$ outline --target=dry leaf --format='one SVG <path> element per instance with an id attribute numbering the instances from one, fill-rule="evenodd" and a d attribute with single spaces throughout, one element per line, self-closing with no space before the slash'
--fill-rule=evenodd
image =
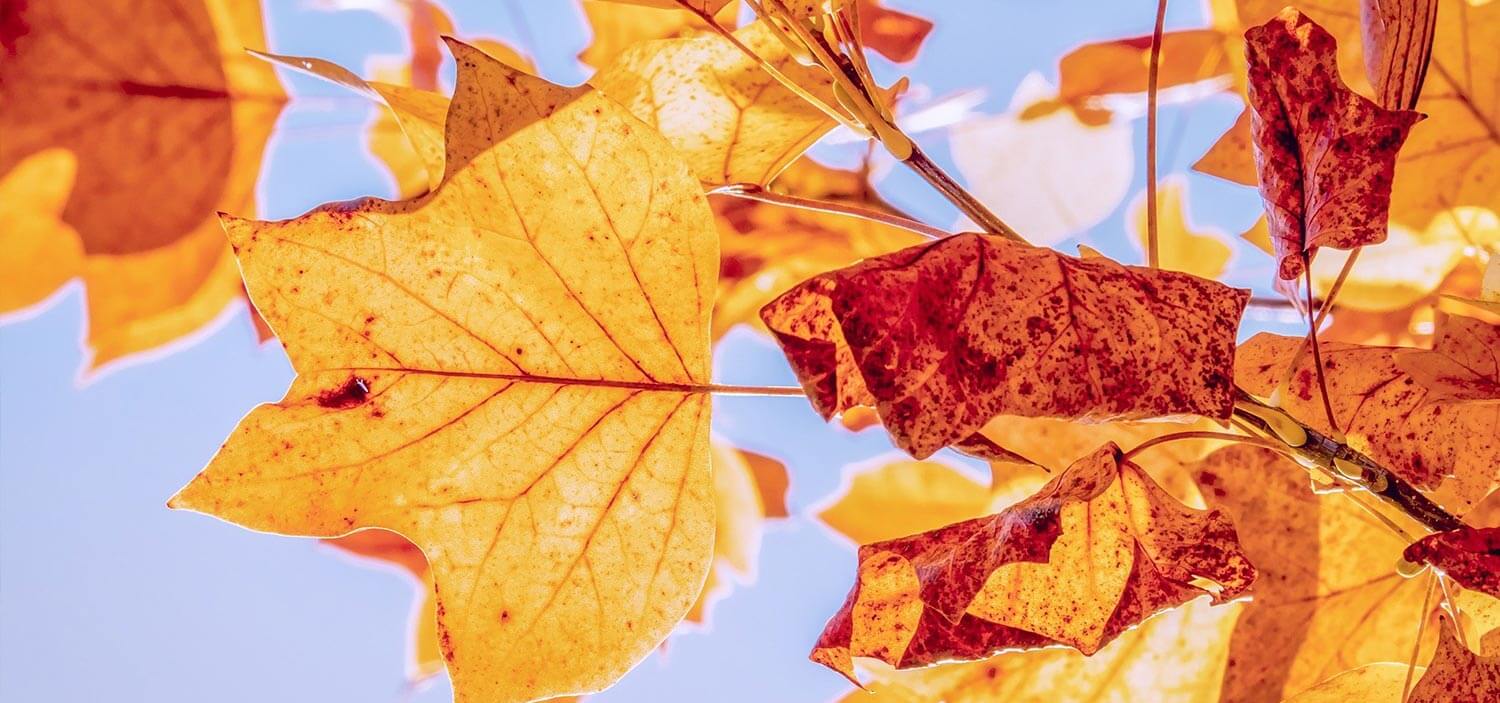
<path id="1" fill-rule="evenodd" d="M 855 543 L 862 545 L 911 535 L 986 514 L 994 501 L 988 487 L 949 465 L 933 461 L 892 461 L 868 470 L 854 472 L 839 498 L 817 513 L 820 520 Z M 1034 491 L 1041 483 L 1037 481 L 1028 488 Z"/>
<path id="2" fill-rule="evenodd" d="M 1159 218 L 1158 225 L 1160 268 L 1192 274 L 1207 279 L 1218 279 L 1226 272 L 1232 253 L 1225 234 L 1218 230 L 1195 228 L 1189 220 L 1187 190 L 1185 179 L 1170 177 L 1161 182 L 1157 190 Z M 1143 253 L 1147 247 L 1148 233 L 1146 211 L 1146 195 L 1144 190 L 1131 204 L 1127 221 L 1131 228 L 1132 240 Z"/>
<path id="3" fill-rule="evenodd" d="M 1084 231 L 1106 219 L 1127 196 L 1133 175 L 1135 146 L 1130 125 L 1124 122 L 1083 123 L 1072 110 L 1055 110 L 1035 117 L 1025 114 L 1026 108 L 1036 103 L 1050 104 L 1055 95 L 1038 75 L 1025 77 L 1013 100 L 1011 113 L 967 120 L 952 128 L 950 149 L 957 168 L 978 198 L 1035 245 L 1047 246 Z"/>
<path id="4" fill-rule="evenodd" d="M 262 151 L 286 97 L 269 67 L 243 54 L 242 47 L 265 45 L 258 4 L 224 0 L 175 0 L 144 5 L 123 0 L 100 2 L 34 2 L 9 5 L 0 22 L 0 105 L 0 175 L 9 173 L 31 157 L 56 149 L 68 150 L 76 162 L 76 176 L 60 217 L 72 230 L 56 230 L 59 239 L 75 233 L 78 242 L 46 243 L 46 250 L 61 253 L 83 250 L 82 262 L 75 256 L 6 260 L 5 280 L 60 281 L 82 275 L 87 292 L 88 339 L 94 368 L 124 356 L 160 347 L 204 327 L 243 293 L 215 216 L 216 210 L 251 211 Z M 58 197 L 56 181 L 9 181 L 6 197 L 39 204 Z"/>
<path id="5" fill-rule="evenodd" d="M 1295 279 L 1320 246 L 1348 249 L 1385 240 L 1390 190 L 1398 152 L 1408 130 L 1421 116 L 1413 112 L 1387 110 L 1352 91 L 1340 81 L 1334 61 L 1336 49 L 1333 37 L 1295 9 L 1288 9 L 1272 20 L 1246 32 L 1252 131 L 1261 191 L 1278 260 L 1278 277 L 1283 280 Z"/>
<path id="6" fill-rule="evenodd" d="M 1322 344 L 1322 356 L 1332 409 L 1350 445 L 1421 488 L 1435 488 L 1448 476 L 1463 484 L 1490 486 L 1496 479 L 1496 467 L 1500 465 L 1500 404 L 1438 399 L 1398 367 L 1393 357 L 1397 349 L 1330 342 Z M 1266 398 L 1288 377 L 1286 369 L 1303 340 L 1262 333 L 1240 347 L 1235 366 L 1235 382 L 1250 392 Z M 1283 409 L 1310 427 L 1326 434 L 1330 432 L 1310 354 L 1305 354 L 1290 377 L 1290 387 L 1281 394 Z M 1488 491 L 1469 496 L 1477 501 Z"/>
<path id="7" fill-rule="evenodd" d="M 1033 496 L 995 515 L 957 523 L 934 531 L 860 547 L 858 581 L 840 611 L 829 621 L 811 657 L 853 679 L 851 656 L 870 656 L 902 669 L 947 660 L 985 658 L 1000 650 L 1064 644 L 1090 655 L 1124 631 L 1157 612 L 1209 594 L 1217 604 L 1238 597 L 1254 580 L 1255 570 L 1240 551 L 1233 527 L 1221 513 L 1196 511 L 1177 502 L 1134 465 L 1123 460 L 1112 442 L 1077 462 Z M 1193 584 L 1200 578 L 1214 583 L 1210 591 Z"/>
<path id="8" fill-rule="evenodd" d="M 1285 700 L 1285 703 L 1344 703 L 1357 700 L 1361 703 L 1402 703 L 1402 689 L 1407 677 L 1408 669 L 1407 665 L 1390 662 L 1382 662 L 1363 666 L 1343 672 Z"/>
<path id="9" fill-rule="evenodd" d="M 1362 45 L 1366 72 L 1379 97 L 1380 105 L 1411 110 L 1417 103 L 1427 71 L 1433 44 L 1438 2 L 1434 0 L 1402 0 L 1395 2 L 1376 0 L 1361 0 Z"/>
<path id="10" fill-rule="evenodd" d="M 590 83 L 662 133 L 684 155 L 702 182 L 713 184 L 742 182 L 765 184 L 836 124 L 831 118 L 783 85 L 722 36 L 704 35 L 688 38 L 651 41 L 634 44 L 593 77 Z M 746 46 L 797 83 L 832 105 L 834 101 L 828 76 L 795 61 L 784 43 L 760 21 L 736 31 L 735 36 Z"/>
<path id="11" fill-rule="evenodd" d="M 1059 648 L 1004 653 L 986 660 L 899 671 L 883 666 L 865 667 L 873 679 L 866 684 L 869 691 L 854 691 L 842 699 L 840 703 L 995 703 L 1056 703 L 1060 701 L 1156 701 L 1164 703 L 1218 703 L 1218 684 L 1225 661 L 1226 642 L 1241 604 L 1213 605 L 1205 598 L 1154 616 L 1126 632 L 1094 654 L 1087 656 L 1071 649 Z"/>
<path id="12" fill-rule="evenodd" d="M 1230 703 L 1273 702 L 1300 692 L 1347 669 L 1379 661 L 1405 661 L 1410 658 L 1422 612 L 1427 580 L 1402 578 L 1394 569 L 1405 543 L 1345 498 L 1313 495 L 1306 472 L 1273 451 L 1245 446 L 1234 446 L 1216 451 L 1192 470 L 1209 505 L 1221 508 L 1232 518 L 1245 551 L 1260 573 L 1235 629 L 1224 674 L 1223 700 Z"/>
<path id="13" fill-rule="evenodd" d="M 590 44 L 578 56 L 582 62 L 597 69 L 607 66 L 623 51 L 640 42 L 662 39 L 690 37 L 709 27 L 701 18 L 690 12 L 680 12 L 670 9 L 636 5 L 617 0 L 613 2 L 586 0 L 580 4 L 592 33 Z M 715 15 L 716 21 L 723 27 L 733 29 L 736 24 L 740 2 L 725 2 Z"/>
<path id="14" fill-rule="evenodd" d="M 1471 318 L 1439 313 L 1433 350 L 1400 352 L 1395 355 L 1396 365 L 1425 388 L 1433 400 L 1469 401 L 1500 400 L 1500 326 Z M 1496 471 L 1500 476 L 1500 467 Z"/>
<path id="15" fill-rule="evenodd" d="M 1225 418 L 1232 404 L 1231 361 L 1235 331 L 1248 296 L 1245 292 L 1179 273 L 1123 266 L 1104 258 L 1080 259 L 979 234 L 963 234 L 878 257 L 810 279 L 767 305 L 761 314 L 786 354 L 814 407 L 826 418 L 855 405 L 873 405 L 900 447 L 919 458 L 970 436 L 997 415 L 1044 416 L 1100 421 L 1191 414 Z"/>
<path id="16" fill-rule="evenodd" d="M 1500 528 L 1464 528 L 1424 536 L 1405 550 L 1403 556 L 1410 562 L 1429 562 L 1466 588 L 1482 592 L 1500 599 Z"/>
<path id="17" fill-rule="evenodd" d="M 708 465 L 708 328 L 717 253 L 712 218 L 695 177 L 667 143 L 612 102 L 591 91 L 560 88 L 508 68 L 471 47 L 451 41 L 460 75 L 449 117 L 444 186 L 416 201 L 339 203 L 281 223 L 225 221 L 253 295 L 282 339 L 299 374 L 283 401 L 257 408 L 241 424 L 206 470 L 173 499 L 172 506 L 203 511 L 257 530 L 330 537 L 368 526 L 397 530 L 423 549 L 433 569 L 440 637 L 458 701 L 513 701 L 600 690 L 651 651 L 684 615 L 698 594 L 712 557 L 713 497 Z"/>
<path id="18" fill-rule="evenodd" d="M 1444 617 L 1438 649 L 1426 671 L 1411 690 L 1407 703 L 1483 703 L 1500 700 L 1500 652 L 1488 651 L 1478 655 L 1458 641 L 1451 621 Z"/>

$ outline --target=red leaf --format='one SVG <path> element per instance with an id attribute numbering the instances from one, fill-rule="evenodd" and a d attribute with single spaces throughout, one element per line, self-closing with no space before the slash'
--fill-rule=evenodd
<path id="1" fill-rule="evenodd" d="M 1465 527 L 1455 530 L 1427 535 L 1406 548 L 1403 555 L 1406 560 L 1413 562 L 1427 562 L 1440 569 L 1466 588 L 1481 591 L 1500 598 L 1500 527 L 1475 528 Z"/>
<path id="2" fill-rule="evenodd" d="M 1445 617 L 1437 650 L 1431 663 L 1406 700 L 1410 703 L 1492 703 L 1500 698 L 1500 655 L 1481 656 L 1474 653 L 1457 640 L 1452 622 Z"/>
<path id="3" fill-rule="evenodd" d="M 851 656 L 873 656 L 901 669 L 947 660 L 984 658 L 1000 650 L 1066 644 L 1088 655 L 1155 613 L 1207 594 L 1220 603 L 1246 592 L 1256 573 L 1246 558 L 1229 519 L 1221 511 L 1199 511 L 1178 503 L 1110 443 L 1069 467 L 1031 497 L 999 513 L 907 537 L 860 547 L 858 580 L 841 610 L 829 622 L 810 658 L 853 678 Z M 1216 594 L 1193 583 L 1200 577 L 1218 584 Z"/>
<path id="4" fill-rule="evenodd" d="M 1250 104 L 1253 110 L 1251 126 L 1260 185 L 1279 264 L 1279 278 L 1294 279 L 1303 271 L 1303 259 L 1322 245 L 1345 249 L 1384 241 L 1396 158 L 1411 125 L 1424 117 L 1419 112 L 1386 110 L 1349 89 L 1339 77 L 1336 64 L 1336 42 L 1329 33 L 1295 9 L 1287 8 L 1280 15 L 1246 32 Z"/>
<path id="5" fill-rule="evenodd" d="M 968 437 L 998 414 L 1100 421 L 1191 414 L 1225 418 L 1232 408 L 1232 362 L 1236 330 L 1248 293 L 1182 273 L 1125 266 L 1101 257 L 1080 259 L 979 234 L 962 234 L 870 259 L 805 281 L 761 309 L 762 317 L 779 342 L 813 404 L 825 418 L 857 405 L 874 405 L 899 446 L 919 458 Z"/>

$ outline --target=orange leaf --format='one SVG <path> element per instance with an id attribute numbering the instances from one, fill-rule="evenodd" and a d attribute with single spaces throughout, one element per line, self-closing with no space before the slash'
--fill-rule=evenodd
<path id="1" fill-rule="evenodd" d="M 1430 563 L 1465 587 L 1500 598 L 1500 528 L 1465 528 L 1428 535 L 1409 546 L 1402 555 L 1409 561 Z"/>
<path id="2" fill-rule="evenodd" d="M 717 255 L 713 219 L 698 182 L 666 140 L 593 90 L 560 88 L 507 67 L 469 46 L 451 41 L 459 78 L 447 120 L 446 174 L 442 187 L 415 201 L 334 204 L 279 224 L 225 218 L 250 290 L 284 343 L 298 375 L 284 400 L 252 410 L 211 463 L 171 503 L 261 530 L 329 538 L 370 526 L 399 531 L 422 549 L 431 564 L 441 644 L 458 701 L 519 701 L 598 690 L 611 683 L 657 646 L 697 598 L 712 558 L 714 512 L 708 441 L 709 320 Z"/>
<path id="3" fill-rule="evenodd" d="M 884 7 L 879 0 L 860 0 L 858 7 L 860 37 L 865 45 L 892 61 L 903 63 L 914 59 L 933 27 L 933 22 L 917 16 Z"/>
<path id="4" fill-rule="evenodd" d="M 1152 35 L 1139 36 L 1086 44 L 1067 53 L 1059 61 L 1059 100 L 1075 106 L 1083 106 L 1091 99 L 1114 94 L 1143 93 L 1147 91 L 1148 67 Z M 1229 43 L 1223 33 L 1213 28 L 1165 32 L 1161 38 L 1158 86 L 1162 90 L 1226 76 L 1233 67 L 1226 50 Z"/>
<path id="5" fill-rule="evenodd" d="M 826 627 L 811 657 L 853 679 L 851 656 L 870 656 L 902 669 L 945 660 L 984 658 L 1000 650 L 1066 644 L 1088 655 L 1157 612 L 1209 594 L 1220 604 L 1247 590 L 1256 573 L 1239 548 L 1234 528 L 1220 511 L 1196 511 L 1172 499 L 1110 442 L 1048 483 L 1037 494 L 993 516 L 974 519 L 929 532 L 860 547 L 858 580 L 844 605 Z M 1193 584 L 1198 578 L 1214 582 L 1212 592 Z"/>
<path id="6" fill-rule="evenodd" d="M 592 35 L 591 43 L 577 56 L 581 62 L 597 69 L 605 67 L 626 49 L 640 42 L 661 39 L 690 37 L 710 28 L 701 18 L 690 12 L 680 12 L 662 7 L 645 6 L 617 0 L 612 2 L 590 1 L 580 3 Z M 714 16 L 719 25 L 730 29 L 735 28 L 740 2 L 725 2 Z"/>
<path id="7" fill-rule="evenodd" d="M 1411 690 L 1407 703 L 1482 703 L 1500 700 L 1500 653 L 1492 652 L 1477 654 L 1460 643 L 1450 621 L 1445 617 L 1438 649 L 1426 671 Z"/>
<path id="8" fill-rule="evenodd" d="M 1331 342 L 1321 344 L 1331 406 L 1350 445 L 1421 488 L 1436 488 L 1447 476 L 1474 487 L 1467 502 L 1483 497 L 1496 479 L 1495 467 L 1500 465 L 1500 404 L 1437 398 L 1395 363 L 1396 347 L 1370 347 Z M 1302 339 L 1262 333 L 1240 347 L 1234 376 L 1241 386 L 1255 395 L 1268 396 L 1280 385 Z M 1314 372 L 1312 354 L 1303 354 L 1281 399 L 1284 409 L 1302 422 L 1325 434 L 1330 433 Z"/>
<path id="9" fill-rule="evenodd" d="M 1500 325 L 1490 324 L 1471 318 L 1440 313 L 1437 319 L 1434 345 L 1431 351 L 1409 351 L 1395 354 L 1396 365 L 1428 390 L 1433 400 L 1473 401 L 1500 400 Z"/>
<path id="10" fill-rule="evenodd" d="M 996 415 L 1047 416 L 1099 421 L 1193 414 L 1225 418 L 1232 404 L 1231 368 L 1235 333 L 1248 293 L 1180 273 L 1124 266 L 1104 258 L 1080 259 L 979 234 L 963 234 L 878 257 L 810 279 L 764 307 L 762 317 L 775 335 L 815 408 L 826 418 L 855 405 L 874 405 L 899 446 L 919 458 L 970 436 Z"/>
<path id="11" fill-rule="evenodd" d="M 1303 270 L 1303 260 L 1322 246 L 1346 249 L 1384 241 L 1397 153 L 1411 126 L 1423 116 L 1413 112 L 1387 110 L 1350 90 L 1338 77 L 1333 37 L 1295 9 L 1288 9 L 1267 23 L 1246 32 L 1252 126 L 1261 190 L 1278 259 L 1278 276 L 1285 281 L 1296 278 Z"/>
<path id="12" fill-rule="evenodd" d="M 124 0 L 10 3 L 0 15 L 0 51 L 0 174 L 7 174 L 33 156 L 58 148 L 72 153 L 77 173 L 60 216 L 80 242 L 83 260 L 67 255 L 37 259 L 6 257 L 0 278 L 60 281 L 82 275 L 86 286 L 92 366 L 164 345 L 204 327 L 241 296 L 238 275 L 214 213 L 219 210 L 252 211 L 262 152 L 286 97 L 270 68 L 243 54 L 243 47 L 265 45 L 258 4 L 223 0 L 185 0 L 144 4 Z M 6 194 L 42 200 L 54 182 L 13 183 L 36 192 Z M 76 246 L 66 241 L 48 246 L 71 252 Z M 119 17 L 129 17 L 131 31 L 122 31 Z M 36 290 L 9 305 L 37 299 Z"/>
<path id="13" fill-rule="evenodd" d="M 1374 662 L 1408 660 L 1412 654 L 1428 585 L 1425 579 L 1404 579 L 1393 568 L 1406 544 L 1344 497 L 1313 495 L 1306 471 L 1276 452 L 1238 444 L 1215 452 L 1192 468 L 1208 505 L 1224 510 L 1233 521 L 1247 556 L 1260 572 L 1234 630 L 1223 678 L 1222 699 L 1227 703 L 1260 703 L 1274 701 L 1302 691 L 1346 669 Z"/>

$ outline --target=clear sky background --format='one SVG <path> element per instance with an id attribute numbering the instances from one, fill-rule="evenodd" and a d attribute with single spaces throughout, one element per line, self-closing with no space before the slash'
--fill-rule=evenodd
<path id="1" fill-rule="evenodd" d="M 242 307 L 230 308 L 214 328 L 171 350 L 84 377 L 82 288 L 76 282 L 37 308 L 0 325 L 0 699 L 6 701 L 437 702 L 451 699 L 446 680 L 413 691 L 403 688 L 408 622 L 415 584 L 395 571 L 370 567 L 310 540 L 256 534 L 200 515 L 167 511 L 164 501 L 203 466 L 242 415 L 255 404 L 280 398 L 293 373 L 278 345 L 258 346 Z M 800 398 L 733 398 L 716 402 L 715 431 L 735 444 L 783 459 L 790 469 L 792 518 L 772 524 L 766 533 L 755 583 L 739 585 L 713 608 L 709 628 L 684 628 L 598 701 L 827 701 L 849 689 L 838 676 L 804 659 L 819 630 L 842 601 L 853 574 L 853 546 L 807 514 L 837 491 L 849 466 L 895 456 L 887 439 L 877 430 L 856 435 L 824 424 Z M 929 16 L 938 24 L 918 61 L 899 69 L 934 97 L 977 87 L 986 93 L 980 112 L 1003 112 L 1022 77 L 1035 70 L 1055 82 L 1057 57 L 1086 41 L 1149 33 L 1155 2 L 888 0 L 887 4 Z M 287 218 L 327 201 L 393 193 L 389 177 L 362 147 L 371 107 L 332 86 L 282 73 L 294 95 L 265 161 L 259 193 L 263 217 Z M 534 56 L 544 76 L 561 83 L 579 83 L 587 74 L 573 58 L 589 39 L 580 11 L 569 1 L 449 0 L 461 36 L 503 38 Z M 359 70 L 370 55 L 405 52 L 404 31 L 371 11 L 324 8 L 312 0 L 270 0 L 265 10 L 271 52 L 323 57 Z M 1183 172 L 1235 118 L 1237 102 L 1223 97 L 1162 110 L 1162 134 L 1182 137 L 1163 173 Z M 715 375 L 729 383 L 794 384 L 775 345 L 741 329 L 719 348 Z M 1250 225 L 1260 209 L 1254 191 L 1189 173 L 1194 220 L 1235 234 Z M 891 200 L 924 220 L 947 227 L 957 215 L 918 179 L 898 169 L 886 173 L 878 187 Z M 1124 237 L 1127 198 L 1110 218 L 1061 249 L 1085 242 L 1129 262 L 1140 258 Z M 1266 293 L 1270 259 L 1240 246 L 1232 281 Z M 1173 2 L 1167 28 L 1203 26 L 1203 10 L 1194 2 Z M 951 167 L 944 135 L 936 131 L 919 137 L 935 158 Z M 1132 197 L 1144 187 L 1144 148 L 1138 148 Z M 1246 331 L 1286 324 L 1252 314 Z M 849 147 L 819 147 L 820 156 L 848 159 Z M 1144 120 L 1134 122 L 1138 147 L 1144 145 Z M 899 75 L 889 64 L 877 64 L 884 77 Z M 374 5 L 378 0 L 345 0 L 345 6 Z"/>

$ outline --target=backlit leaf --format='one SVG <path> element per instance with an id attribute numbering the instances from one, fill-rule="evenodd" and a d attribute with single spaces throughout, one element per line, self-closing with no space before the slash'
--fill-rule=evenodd
<path id="1" fill-rule="evenodd" d="M 1437 651 L 1427 669 L 1412 689 L 1407 701 L 1411 703 L 1478 703 L 1500 699 L 1500 652 L 1488 651 L 1478 654 L 1463 645 L 1455 635 L 1453 625 L 1445 618 Z"/>
<path id="2" fill-rule="evenodd" d="M 1064 644 L 1090 655 L 1124 631 L 1158 612 L 1210 594 L 1216 603 L 1233 599 L 1250 586 L 1256 572 L 1239 548 L 1234 528 L 1222 513 L 1192 510 L 1168 495 L 1136 466 L 1123 460 L 1117 447 L 1109 443 L 1048 483 L 1037 494 L 997 514 L 898 539 L 861 546 L 857 582 L 844 605 L 826 627 L 811 658 L 853 678 L 852 656 L 870 656 L 902 669 L 947 660 L 985 658 L 1000 650 Z M 1199 578 L 1213 583 L 1212 592 L 1194 584 Z"/>
<path id="3" fill-rule="evenodd" d="M 6 281 L 13 266 L 27 267 L 26 278 L 59 281 L 82 276 L 87 291 L 88 343 L 93 350 L 92 366 L 161 346 L 202 328 L 243 295 L 238 276 L 215 216 L 217 210 L 252 212 L 261 154 L 286 97 L 269 66 L 244 54 L 242 48 L 265 46 L 258 4 L 225 0 L 174 0 L 152 3 L 67 1 L 8 3 L 0 21 L 0 176 L 38 154 L 60 149 L 71 152 L 77 171 L 60 217 L 71 229 L 55 231 L 58 238 L 76 237 L 77 244 L 53 241 L 45 247 L 56 254 L 82 249 L 82 258 L 64 255 L 39 259 L 6 259 Z M 56 197 L 57 182 L 12 180 L 6 197 L 41 201 Z"/>
<path id="4" fill-rule="evenodd" d="M 1225 236 L 1221 231 L 1194 226 L 1189 220 L 1186 180 L 1172 178 L 1162 181 L 1157 190 L 1159 218 L 1158 235 L 1161 268 L 1188 273 L 1207 279 L 1219 279 L 1226 271 L 1233 252 Z M 1130 216 L 1127 221 L 1131 226 L 1132 240 L 1142 252 L 1146 249 L 1148 236 L 1145 191 L 1130 205 Z"/>
<path id="5" fill-rule="evenodd" d="M 1466 528 L 1427 535 L 1411 545 L 1404 552 L 1404 557 L 1411 562 L 1427 562 L 1437 567 L 1464 587 L 1486 593 L 1500 599 L 1500 528 Z"/>
<path id="6" fill-rule="evenodd" d="M 1422 116 L 1413 112 L 1387 110 L 1352 91 L 1340 81 L 1334 61 L 1336 47 L 1333 37 L 1295 9 L 1289 9 L 1263 25 L 1246 32 L 1252 133 L 1260 177 L 1260 187 L 1278 260 L 1278 277 L 1288 281 L 1303 272 L 1303 260 L 1323 246 L 1345 249 L 1384 241 L 1396 157 L 1408 130 Z"/>
<path id="7" fill-rule="evenodd" d="M 241 424 L 211 464 L 171 502 L 261 530 L 332 538 L 366 526 L 398 531 L 422 549 L 432 568 L 440 640 L 458 701 L 514 701 L 599 690 L 651 651 L 694 603 L 710 564 L 714 518 L 708 443 L 708 326 L 717 253 L 712 218 L 696 179 L 666 142 L 612 102 L 591 91 L 561 88 L 519 73 L 461 43 L 451 42 L 460 75 L 447 123 L 446 174 L 441 188 L 412 202 L 370 200 L 328 206 L 280 223 L 225 220 L 252 294 L 285 344 L 298 376 L 282 402 L 257 407 Z"/>
<path id="8" fill-rule="evenodd" d="M 662 133 L 684 155 L 699 178 L 706 183 L 767 183 L 812 143 L 836 125 L 834 121 L 777 80 L 722 36 L 706 34 L 689 38 L 658 40 L 634 44 L 593 77 L 590 83 Z M 831 104 L 833 100 L 828 77 L 793 60 L 785 45 L 762 23 L 755 23 L 736 31 L 737 39 L 793 80 Z"/>
<path id="9" fill-rule="evenodd" d="M 1057 417 L 1098 421 L 1196 414 L 1223 419 L 1231 407 L 1233 336 L 1248 296 L 1245 292 L 1180 273 L 1123 266 L 1104 258 L 1080 259 L 979 234 L 961 234 L 872 259 L 810 279 L 773 301 L 761 312 L 817 410 L 826 418 L 855 405 L 873 405 L 900 447 L 919 458 L 970 436 L 997 415 Z"/>

